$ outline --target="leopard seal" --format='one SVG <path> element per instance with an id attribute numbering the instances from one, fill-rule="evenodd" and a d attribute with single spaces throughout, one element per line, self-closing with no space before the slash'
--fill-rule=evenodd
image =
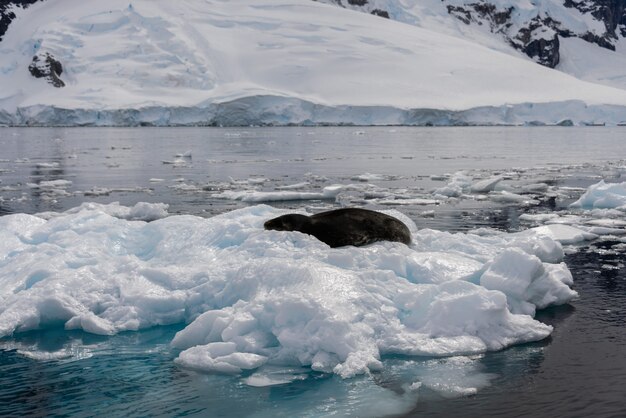
<path id="1" fill-rule="evenodd" d="M 309 216 L 298 214 L 287 214 L 269 220 L 264 223 L 265 230 L 291 231 L 298 231 L 312 236 L 334 248 L 350 245 L 355 246 L 363 246 L 379 241 L 391 241 L 400 242 L 408 245 L 411 241 L 410 232 L 407 226 L 399 220 L 391 216 L 375 211 L 358 208 L 344 208 L 323 212 Z"/>

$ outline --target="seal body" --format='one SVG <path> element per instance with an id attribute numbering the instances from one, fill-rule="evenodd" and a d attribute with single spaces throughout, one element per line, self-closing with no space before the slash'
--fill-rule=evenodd
<path id="1" fill-rule="evenodd" d="M 404 223 L 394 217 L 381 213 L 369 210 L 357 208 L 343 208 L 308 216 L 297 214 L 288 214 L 267 221 L 264 225 L 265 230 L 297 231 L 311 235 L 332 247 L 339 247 L 348 245 L 357 246 L 367 245 L 377 241 L 395 241 L 410 244 L 410 231 Z"/>

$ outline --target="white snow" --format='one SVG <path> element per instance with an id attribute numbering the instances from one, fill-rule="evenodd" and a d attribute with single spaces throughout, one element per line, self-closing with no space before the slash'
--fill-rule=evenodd
<path id="1" fill-rule="evenodd" d="M 206 219 L 187 215 L 166 217 L 165 206 L 145 203 L 134 206 L 86 204 L 64 213 L 35 216 L 20 214 L 0 216 L 0 336 L 55 326 L 107 335 L 165 324 L 188 323 L 171 344 L 182 351 L 176 361 L 186 367 L 212 372 L 231 373 L 259 369 L 249 384 L 270 385 L 298 377 L 268 377 L 262 369 L 269 366 L 290 369 L 303 366 L 348 377 L 382 368 L 381 355 L 390 354 L 440 356 L 478 353 L 545 338 L 552 328 L 533 319 L 531 313 L 548 305 L 565 303 L 575 297 L 568 268 L 560 262 L 564 254 L 560 244 L 533 229 L 526 233 L 483 236 L 420 230 L 401 212 L 387 211 L 407 224 L 412 232 L 412 245 L 384 242 L 364 247 L 332 248 L 301 232 L 263 231 L 263 222 L 286 212 L 263 205 L 252 206 Z M 150 223 L 133 219 L 141 218 L 160 218 Z"/>
<path id="2" fill-rule="evenodd" d="M 577 38 L 560 38 L 560 51 L 561 59 L 557 68 L 580 79 L 620 88 L 626 90 L 626 72 L 622 69 L 626 68 L 626 48 L 622 39 L 621 51 L 612 51 L 604 48 L 600 48 L 596 45 L 588 43 L 581 39 Z"/>
<path id="3" fill-rule="evenodd" d="M 625 120 L 626 91 L 584 81 L 458 37 L 415 26 L 309 1 L 286 0 L 178 1 L 133 1 L 81 2 L 58 0 L 40 3 L 19 12 L 18 20 L 11 25 L 0 46 L 0 124 L 57 125 L 167 125 L 220 124 L 224 125 L 349 123 L 364 124 L 493 124 L 556 123 L 566 118 L 578 123 L 619 123 Z M 26 71 L 34 53 L 51 52 L 63 65 L 64 88 L 56 89 L 43 79 L 35 79 Z"/>

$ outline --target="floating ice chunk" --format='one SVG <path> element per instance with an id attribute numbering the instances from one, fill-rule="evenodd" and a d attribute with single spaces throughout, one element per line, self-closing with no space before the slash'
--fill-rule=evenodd
<path id="1" fill-rule="evenodd" d="M 386 177 L 383 175 L 379 174 L 367 173 L 363 173 L 365 174 L 357 175 L 351 177 L 351 180 L 357 181 L 361 181 L 365 182 L 370 181 L 377 181 L 382 180 Z"/>
<path id="2" fill-rule="evenodd" d="M 611 219 L 622 218 L 624 215 L 624 211 L 616 209 L 593 209 L 585 213 L 590 216 L 596 218 L 607 218 Z"/>
<path id="3" fill-rule="evenodd" d="M 243 180 L 239 180 L 232 178 L 234 177 L 229 177 L 229 180 L 231 184 L 240 185 L 251 185 L 262 184 L 270 180 L 266 178 L 262 177 L 258 177 L 250 178 Z"/>
<path id="4" fill-rule="evenodd" d="M 449 183 L 445 186 L 440 188 L 436 188 L 432 193 L 436 195 L 440 195 L 450 197 L 460 197 L 465 191 L 469 189 L 472 183 L 472 178 L 464 172 L 456 172 L 452 177 Z"/>
<path id="5" fill-rule="evenodd" d="M 290 184 L 292 185 L 277 186 L 276 189 L 279 190 L 292 190 L 304 188 L 309 186 L 311 184 L 308 182 L 299 182 L 301 183 Z"/>
<path id="6" fill-rule="evenodd" d="M 582 196 L 575 202 L 570 205 L 570 207 L 587 209 L 598 208 L 626 208 L 626 182 L 618 183 L 606 183 L 603 179 L 600 182 L 590 186 Z"/>
<path id="7" fill-rule="evenodd" d="M 72 181 L 60 179 L 58 180 L 42 181 L 39 183 L 26 183 L 31 188 L 36 188 L 49 190 L 53 189 L 62 188 L 66 188 L 72 185 Z"/>
<path id="8" fill-rule="evenodd" d="M 243 382 L 249 386 L 258 387 L 266 387 L 287 384 L 299 380 L 304 380 L 306 377 L 307 369 L 302 368 L 298 369 L 267 366 L 263 366 L 253 374 L 243 380 Z"/>
<path id="9" fill-rule="evenodd" d="M 526 213 L 519 216 L 519 219 L 538 223 L 544 223 L 551 220 L 558 219 L 560 215 L 556 213 L 550 213 L 530 214 Z"/>
<path id="10" fill-rule="evenodd" d="M 179 153 L 175 155 L 175 157 L 180 158 L 191 159 L 192 157 L 192 151 L 189 150 L 184 153 Z"/>
<path id="11" fill-rule="evenodd" d="M 492 201 L 500 203 L 506 203 L 529 204 L 539 204 L 539 200 L 531 199 L 527 196 L 505 191 L 500 192 L 490 192 L 489 197 Z"/>
<path id="12" fill-rule="evenodd" d="M 169 216 L 167 210 L 170 205 L 162 203 L 154 203 L 140 202 L 132 207 L 121 206 L 118 201 L 108 204 L 101 204 L 93 202 L 86 202 L 77 207 L 62 213 L 54 212 L 44 212 L 36 214 L 37 217 L 44 219 L 51 219 L 79 213 L 84 210 L 91 211 L 100 211 L 114 217 L 129 220 L 134 220 L 151 221 Z"/>
<path id="13" fill-rule="evenodd" d="M 182 352 L 175 361 L 181 365 L 190 368 L 203 371 L 233 374 L 237 374 L 242 372 L 242 370 L 248 370 L 258 368 L 267 361 L 266 357 L 252 353 L 242 353 L 236 351 L 236 344 L 228 342 L 216 342 L 205 345 L 193 347 Z"/>
<path id="14" fill-rule="evenodd" d="M 65 350 L 59 350 L 54 352 L 50 352 L 27 350 L 17 350 L 17 353 L 21 355 L 30 359 L 40 361 L 61 360 L 66 359 L 72 357 L 72 353 Z"/>
<path id="15" fill-rule="evenodd" d="M 287 191 L 258 191 L 254 190 L 236 191 L 225 191 L 219 194 L 214 195 L 214 197 L 235 200 L 240 200 L 246 202 L 265 202 L 278 201 L 301 200 L 322 200 L 335 199 L 343 190 L 359 190 L 361 187 L 350 185 L 341 185 L 337 184 L 325 187 L 319 192 L 298 192 L 289 190 Z"/>
<path id="16" fill-rule="evenodd" d="M 534 184 L 529 184 L 521 186 L 521 191 L 524 193 L 544 193 L 549 190 L 549 185 L 545 183 L 532 183 Z"/>
<path id="17" fill-rule="evenodd" d="M 497 184 L 503 180 L 503 176 L 497 176 L 490 178 L 486 179 L 473 183 L 470 188 L 472 192 L 481 193 L 485 193 L 490 192 L 494 190 Z"/>
<path id="18" fill-rule="evenodd" d="M 56 168 L 57 168 L 61 165 L 57 162 L 51 162 L 49 163 L 43 162 L 39 163 L 37 163 L 36 166 L 38 168 L 42 168 L 46 169 L 51 168 L 49 169 Z M 26 159 L 22 159 L 24 160 L 19 160 L 19 162 L 27 162 L 30 160 Z"/>
<path id="19" fill-rule="evenodd" d="M 394 198 L 392 199 L 376 199 L 374 202 L 381 205 L 393 206 L 412 205 L 436 205 L 440 203 L 440 201 L 434 199 L 412 198 Z"/>
<path id="20" fill-rule="evenodd" d="M 619 219 L 605 219 L 599 218 L 601 219 L 595 219 L 586 221 L 585 224 L 588 225 L 604 227 L 609 228 L 622 228 L 626 227 L 626 221 Z"/>
<path id="21" fill-rule="evenodd" d="M 435 391 L 446 398 L 453 398 L 476 394 L 478 390 L 488 386 L 491 380 L 497 376 L 480 371 L 479 360 L 466 356 L 457 356 L 444 359 L 431 360 L 425 363 L 425 370 L 419 373 L 420 381 L 414 382 L 411 386 L 416 390 L 423 386 Z"/>
<path id="22" fill-rule="evenodd" d="M 187 165 L 189 163 L 189 159 L 181 158 L 183 157 L 179 157 L 172 160 L 161 160 L 162 164 L 170 165 L 179 166 Z"/>
<path id="23" fill-rule="evenodd" d="M 201 190 L 202 189 L 200 186 L 192 184 L 183 183 L 179 183 L 172 186 L 168 186 L 171 188 L 178 191 L 189 192 L 197 192 Z"/>
<path id="24" fill-rule="evenodd" d="M 598 238 L 598 235 L 584 231 L 578 228 L 572 226 L 559 224 L 551 224 L 530 229 L 534 233 L 547 236 L 563 244 L 573 244 Z"/>
<path id="25" fill-rule="evenodd" d="M 398 178 L 398 176 L 385 175 L 381 174 L 367 173 L 363 173 L 365 174 L 356 175 L 352 177 L 351 176 L 351 180 L 364 182 L 373 181 L 394 180 Z"/>
<path id="26" fill-rule="evenodd" d="M 589 233 L 597 235 L 621 235 L 626 234 L 626 229 L 622 228 L 615 228 L 599 226 L 593 226 L 591 227 L 580 227 L 585 229 Z"/>
<path id="27" fill-rule="evenodd" d="M 576 226 L 584 223 L 584 219 L 582 216 L 569 214 L 564 214 L 551 219 L 546 221 L 545 224 L 555 224 L 572 225 Z"/>
<path id="28" fill-rule="evenodd" d="M 104 196 L 109 195 L 112 191 L 111 189 L 100 187 L 93 187 L 92 189 L 84 191 L 83 194 L 86 196 Z"/>
<path id="29" fill-rule="evenodd" d="M 250 184 L 262 184 L 270 180 L 266 179 L 268 178 L 260 177 L 253 177 L 255 178 L 250 178 L 246 181 Z"/>

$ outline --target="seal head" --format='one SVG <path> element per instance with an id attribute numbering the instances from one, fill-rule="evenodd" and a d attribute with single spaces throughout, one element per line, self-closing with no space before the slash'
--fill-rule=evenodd
<path id="1" fill-rule="evenodd" d="M 264 223 L 264 228 L 267 230 L 290 231 L 302 231 L 310 225 L 310 219 L 308 216 L 297 214 L 288 214 L 269 220 Z"/>

